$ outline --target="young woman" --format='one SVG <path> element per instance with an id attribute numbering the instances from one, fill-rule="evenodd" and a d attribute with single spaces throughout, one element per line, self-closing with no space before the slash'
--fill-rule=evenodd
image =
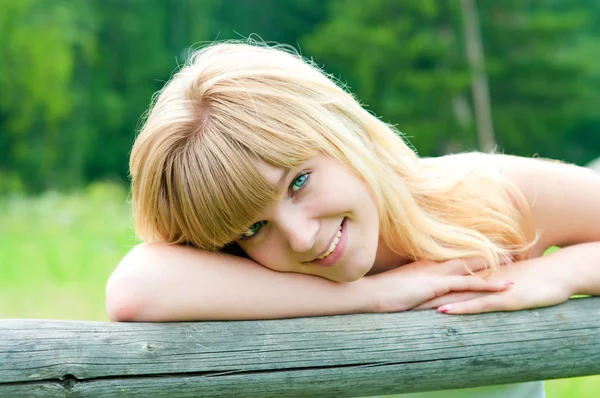
<path id="1" fill-rule="evenodd" d="M 107 284 L 107 309 L 110 319 L 118 321 L 168 321 L 222 319 L 259 319 L 432 308 L 451 314 L 521 309 L 559 304 L 574 294 L 600 294 L 600 177 L 587 170 L 562 163 L 500 155 L 471 153 L 426 159 L 417 156 L 394 129 L 363 109 L 355 99 L 314 65 L 284 49 L 244 43 L 221 43 L 199 50 L 158 94 L 132 150 L 130 166 L 137 233 L 144 242 L 127 254 Z M 563 249 L 542 258 L 544 251 L 555 244 Z"/>

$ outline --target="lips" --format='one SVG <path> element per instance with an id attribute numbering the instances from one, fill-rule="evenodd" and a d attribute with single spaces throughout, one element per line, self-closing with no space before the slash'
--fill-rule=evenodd
<path id="1" fill-rule="evenodd" d="M 334 265 L 344 254 L 348 238 L 347 221 L 345 217 L 341 225 L 336 234 L 331 240 L 328 247 L 315 259 L 311 263 L 315 264 L 320 266 L 327 267 Z"/>
<path id="2" fill-rule="evenodd" d="M 342 226 L 340 224 L 340 226 L 336 235 L 330 244 L 329 248 L 326 251 L 316 258 L 318 260 L 325 258 L 333 252 L 337 246 L 339 242 L 341 235 Z"/>

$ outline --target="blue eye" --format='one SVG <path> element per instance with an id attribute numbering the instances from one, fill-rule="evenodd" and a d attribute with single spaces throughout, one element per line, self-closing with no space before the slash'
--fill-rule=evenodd
<path id="1" fill-rule="evenodd" d="M 240 240 L 247 240 L 255 236 L 260 230 L 265 223 L 266 225 L 266 221 L 260 221 L 253 224 L 245 231 L 244 231 L 240 237 Z"/>
<path id="2" fill-rule="evenodd" d="M 297 177 L 293 182 L 291 188 L 292 192 L 296 192 L 302 188 L 306 183 L 308 179 L 308 173 L 303 173 Z"/>

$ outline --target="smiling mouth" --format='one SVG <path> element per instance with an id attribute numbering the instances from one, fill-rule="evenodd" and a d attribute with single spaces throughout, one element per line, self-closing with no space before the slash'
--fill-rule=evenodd
<path id="1" fill-rule="evenodd" d="M 334 238 L 326 252 L 324 253 L 320 256 L 316 258 L 316 260 L 320 260 L 325 258 L 329 256 L 335 249 L 337 246 L 342 235 L 342 226 L 341 224 Z"/>

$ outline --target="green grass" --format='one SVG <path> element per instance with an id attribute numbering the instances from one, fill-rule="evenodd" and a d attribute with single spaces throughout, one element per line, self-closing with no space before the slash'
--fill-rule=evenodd
<path id="1" fill-rule="evenodd" d="M 112 270 L 128 250 L 137 243 L 131 224 L 131 214 L 125 189 L 116 185 L 96 184 L 82 192 L 66 195 L 50 192 L 35 198 L 22 198 L 0 199 L 0 288 L 0 317 L 85 319 L 90 320 L 107 320 L 104 309 L 104 286 Z"/>
<path id="2" fill-rule="evenodd" d="M 107 320 L 104 308 L 104 286 L 111 272 L 127 251 L 137 243 L 131 224 L 131 216 L 125 188 L 109 184 L 95 184 L 81 192 L 65 195 L 50 192 L 35 198 L 0 198 L 0 318 L 77 319 L 82 320 Z M 555 380 L 546 383 L 547 398 L 596 398 L 600 389 L 600 376 Z"/>

